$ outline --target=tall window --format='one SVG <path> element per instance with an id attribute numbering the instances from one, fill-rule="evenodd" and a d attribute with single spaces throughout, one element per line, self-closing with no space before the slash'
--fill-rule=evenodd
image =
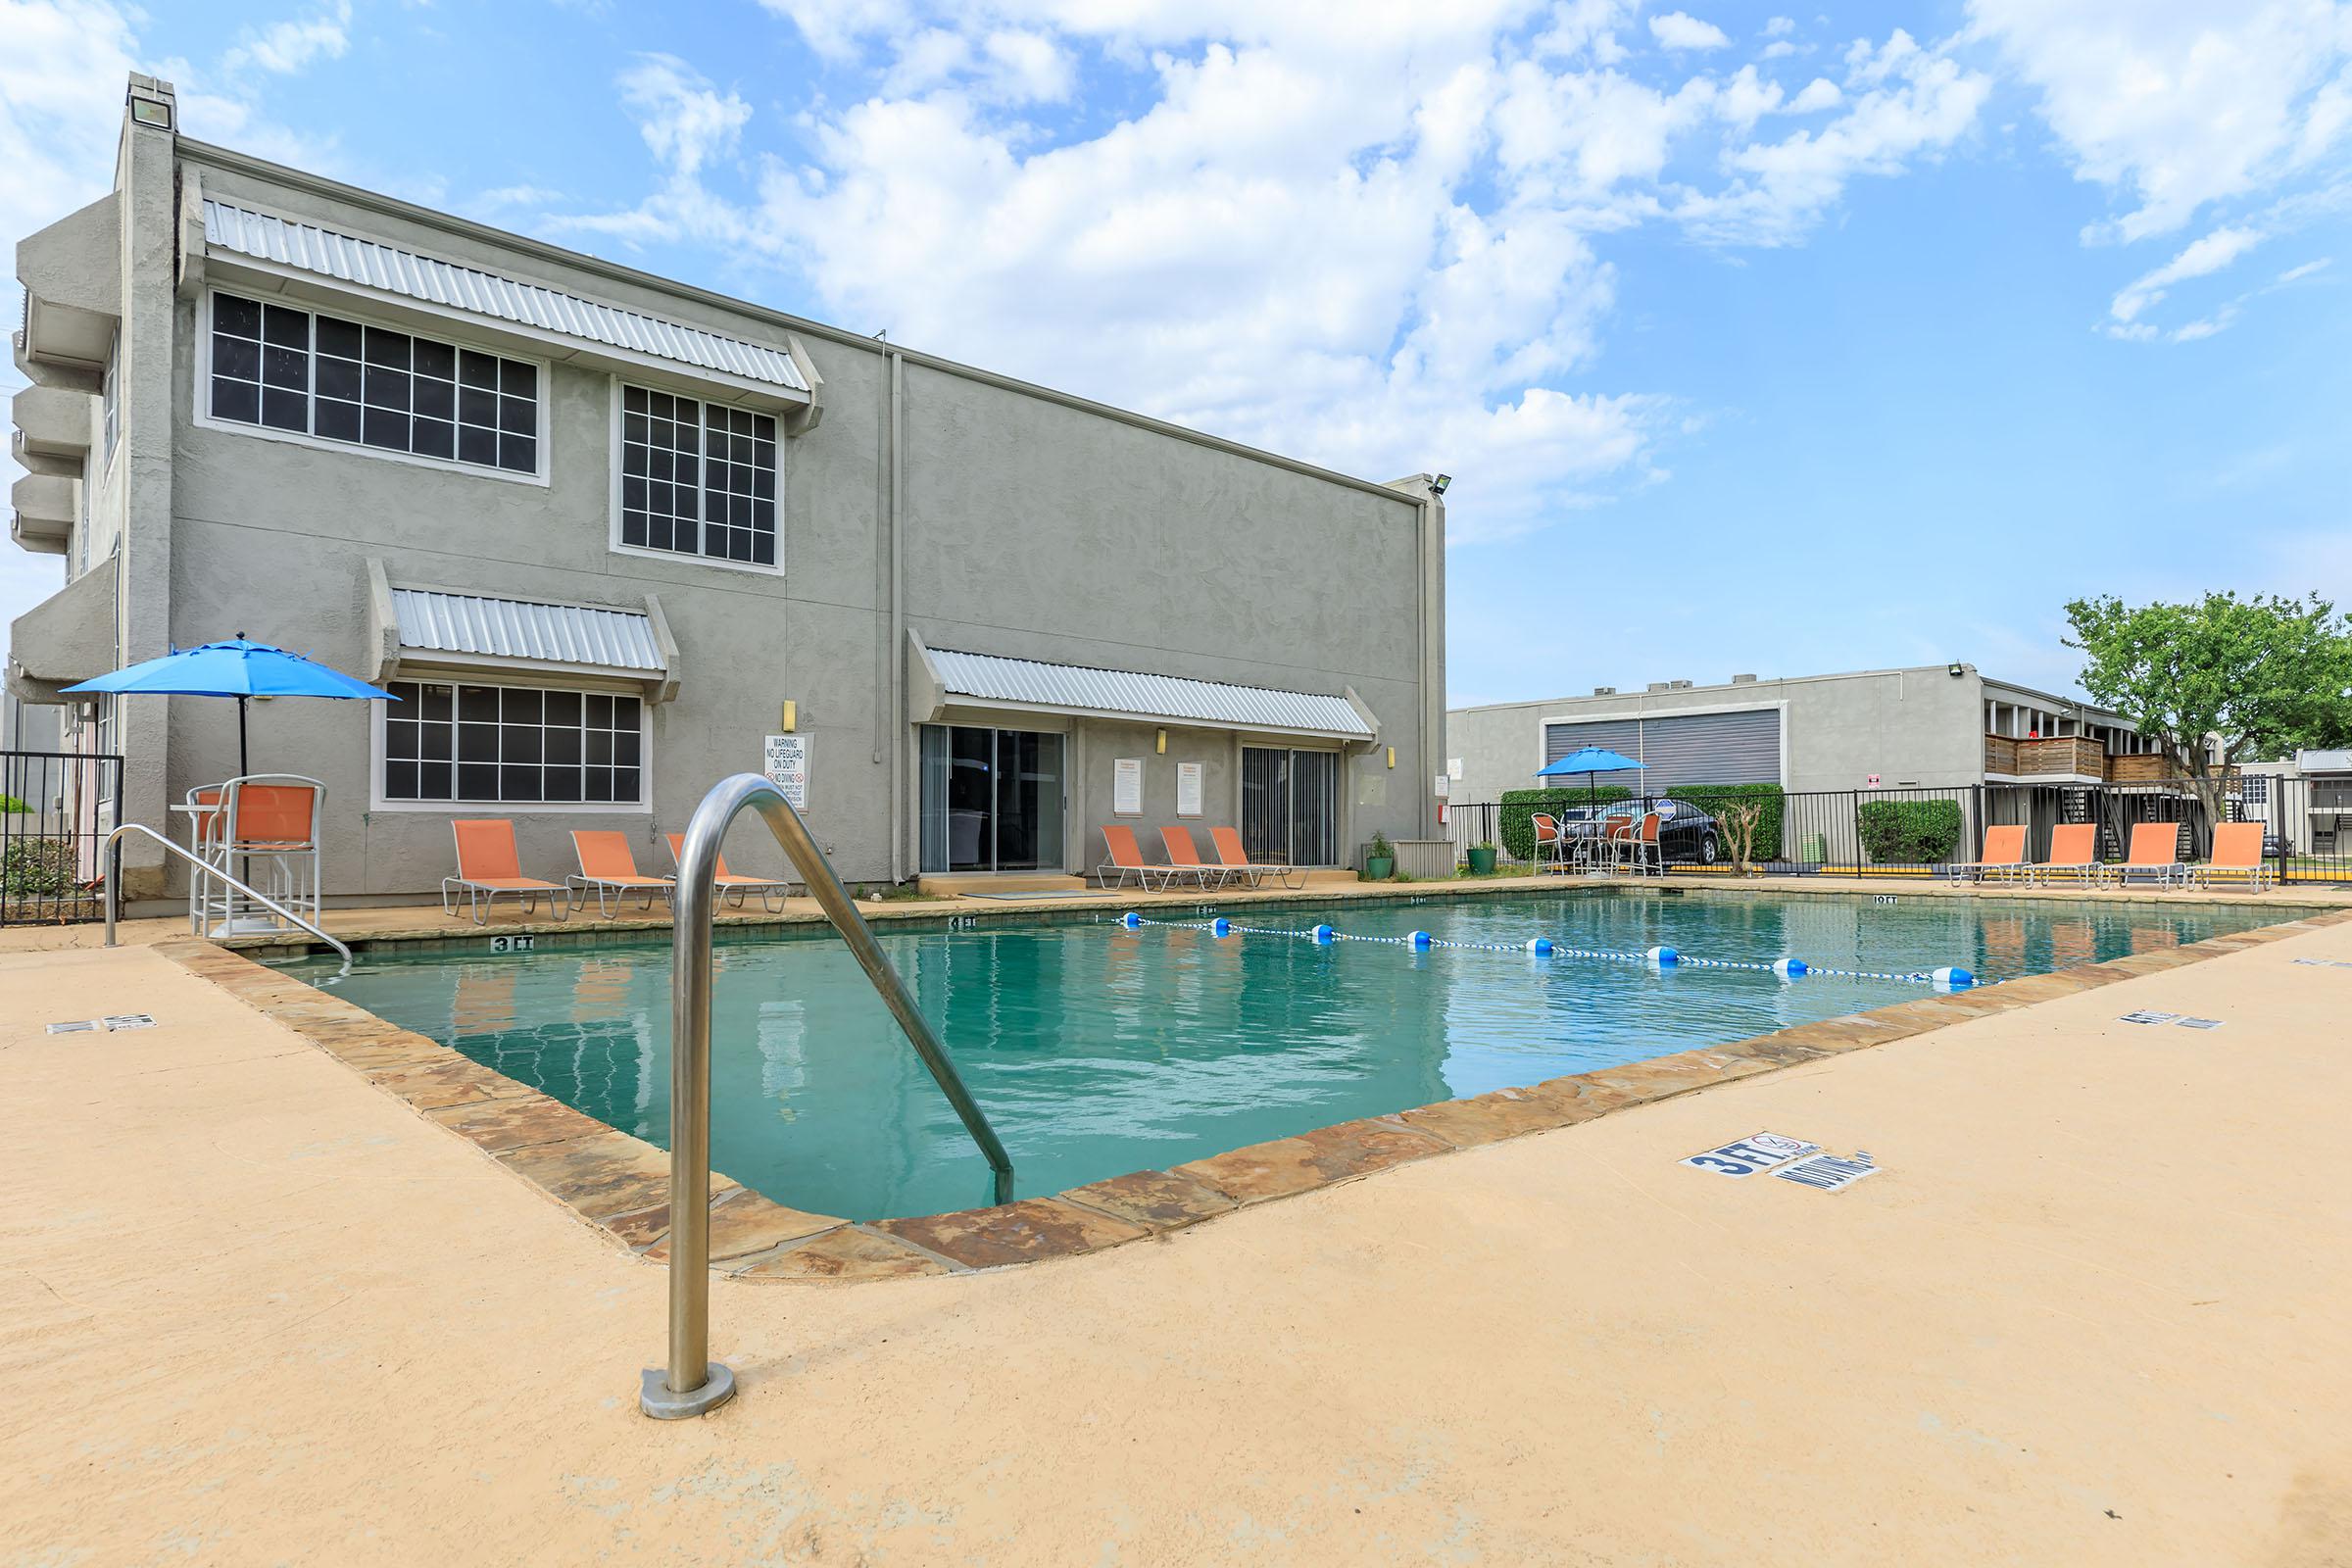
<path id="1" fill-rule="evenodd" d="M 1059 866 L 1064 858 L 1064 736 L 972 726 L 924 725 L 920 731 L 919 833 L 921 869 L 927 872 L 987 871 Z"/>
<path id="2" fill-rule="evenodd" d="M 291 307 L 216 293 L 213 303 L 210 407 L 213 417 L 510 472 L 535 473 L 538 468 L 539 399 L 536 368 L 524 362 Z"/>
<path id="3" fill-rule="evenodd" d="M 1341 758 L 1338 753 L 1245 747 L 1243 754 L 1243 833 L 1246 852 L 1252 860 L 1299 865 L 1330 865 L 1338 862 L 1338 806 Z"/>
<path id="4" fill-rule="evenodd" d="M 102 382 L 102 431 L 103 435 L 102 462 L 110 462 L 116 447 L 120 430 L 120 338 L 119 333 L 109 355 Z"/>
<path id="5" fill-rule="evenodd" d="M 386 801 L 640 805 L 643 795 L 643 706 L 640 698 L 603 693 L 403 680 L 386 687 L 400 702 L 385 711 L 381 795 Z"/>
<path id="6" fill-rule="evenodd" d="M 773 416 L 639 387 L 622 388 L 620 544 L 758 565 L 774 565 L 777 559 L 777 457 L 775 420 Z"/>

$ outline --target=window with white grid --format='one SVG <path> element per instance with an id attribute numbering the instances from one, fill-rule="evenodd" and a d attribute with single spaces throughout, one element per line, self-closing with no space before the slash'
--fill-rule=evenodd
<path id="1" fill-rule="evenodd" d="M 535 474 L 539 469 L 539 370 L 528 363 L 334 316 L 217 292 L 213 297 L 209 406 L 214 418 L 513 473 Z"/>
<path id="2" fill-rule="evenodd" d="M 385 708 L 380 778 L 382 799 L 389 802 L 638 806 L 644 795 L 644 715 L 641 698 L 573 690 L 399 680 L 386 687 L 400 701 Z"/>
<path id="3" fill-rule="evenodd" d="M 617 543 L 626 547 L 672 553 L 772 568 L 778 561 L 776 420 L 771 416 L 636 386 L 621 387 Z"/>

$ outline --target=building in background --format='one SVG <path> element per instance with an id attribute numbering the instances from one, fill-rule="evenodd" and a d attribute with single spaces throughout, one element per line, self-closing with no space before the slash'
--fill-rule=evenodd
<path id="1" fill-rule="evenodd" d="M 1644 761 L 1645 771 L 1607 779 L 1651 794 L 1693 785 L 1776 783 L 1792 792 L 2006 785 L 2096 785 L 2170 777 L 2172 763 L 2122 715 L 2091 705 L 1983 676 L 1973 664 L 1955 663 L 1765 680 L 1749 674 L 1706 686 L 1684 680 L 1655 681 L 1640 692 L 1599 687 L 1588 696 L 1452 710 L 1447 716 L 1449 755 L 1462 764 L 1454 797 L 1468 801 L 1494 800 L 1502 790 L 1530 788 L 1537 768 L 1583 746 L 1599 745 Z"/>
<path id="2" fill-rule="evenodd" d="M 717 778 L 769 765 L 804 781 L 810 826 L 850 880 L 1078 872 L 1101 860 L 1102 822 L 1240 824 L 1254 857 L 1342 865 L 1369 836 L 1427 837 L 1443 757 L 1443 503 L 1428 479 L 1372 483 L 663 279 L 177 136 L 170 84 L 132 77 L 113 192 L 18 247 L 28 305 L 14 355 L 33 386 L 16 399 L 15 543 L 67 558 L 67 586 L 14 625 L 8 685 L 29 703 L 118 665 L 240 631 L 390 687 L 398 705 L 270 701 L 252 711 L 254 767 L 323 779 L 328 891 L 378 898 L 426 895 L 451 868 L 451 817 L 514 817 L 527 870 L 553 877 L 570 868 L 569 828 L 627 829 L 647 864 Z M 161 826 L 172 803 L 236 769 L 234 711 L 207 698 L 130 698 L 72 709 L 71 744 L 123 756 L 119 816 Z M 730 854 L 780 873 L 775 849 L 747 828 Z"/>

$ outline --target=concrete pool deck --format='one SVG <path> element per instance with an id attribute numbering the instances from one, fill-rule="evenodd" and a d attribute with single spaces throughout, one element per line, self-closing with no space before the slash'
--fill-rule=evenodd
<path id="1" fill-rule="evenodd" d="M 713 1282 L 713 1341 L 744 1394 L 706 1421 L 662 1427 L 634 1413 L 635 1370 L 661 1354 L 663 1278 L 477 1150 L 162 952 L 0 955 L 0 1099 L 18 1110 L 0 1283 L 0 1358 L 20 1396 L 0 1423 L 0 1516 L 21 1561 L 1318 1562 L 2329 1564 L 2352 1550 L 2352 1209 L 2340 1191 L 2352 966 L 2352 924 L 2333 918 L 2229 950 L 2034 1003 L 1223 1215 L 1213 1223 L 1050 1264 L 828 1289 Z M 1875 1156 L 1881 1173 L 1838 1194 L 1676 1163 L 1762 1127 Z M 46 1037 L 43 1019 L 152 1011 L 153 1030 Z M 2140 1007 L 2223 1019 L 2213 1032 L 2116 1022 Z"/>

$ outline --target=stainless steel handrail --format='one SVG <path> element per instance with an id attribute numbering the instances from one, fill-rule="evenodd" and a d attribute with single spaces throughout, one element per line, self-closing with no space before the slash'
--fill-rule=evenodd
<path id="1" fill-rule="evenodd" d="M 776 786 L 762 775 L 745 773 L 723 779 L 705 796 L 682 836 L 674 895 L 673 939 L 668 1365 L 642 1372 L 639 1403 L 645 1414 L 665 1420 L 698 1416 L 725 1401 L 735 1392 L 731 1369 L 709 1360 L 710 1038 L 714 880 L 724 831 L 747 807 L 764 821 L 948 1098 L 994 1172 L 995 1201 L 1008 1202 L 1014 1190 L 1012 1162 L 938 1039 L 803 821 Z"/>
<path id="2" fill-rule="evenodd" d="M 281 919 L 287 919 L 343 955 L 343 968 L 333 977 L 341 981 L 351 979 L 351 950 L 268 895 L 250 888 L 218 866 L 199 858 L 143 823 L 123 823 L 106 835 L 106 946 L 116 945 L 116 900 L 122 892 L 122 835 L 126 832 L 143 832 L 207 877 L 217 877 Z"/>
<path id="3" fill-rule="evenodd" d="M 336 950 L 343 961 L 337 979 L 348 977 L 354 959 L 350 948 L 316 925 L 220 867 L 213 865 L 143 823 L 122 823 L 109 833 L 102 847 L 107 860 L 105 911 L 105 947 L 118 946 L 116 927 L 121 879 L 120 841 L 124 833 L 141 833 L 188 862 L 201 875 L 216 878 Z"/>

